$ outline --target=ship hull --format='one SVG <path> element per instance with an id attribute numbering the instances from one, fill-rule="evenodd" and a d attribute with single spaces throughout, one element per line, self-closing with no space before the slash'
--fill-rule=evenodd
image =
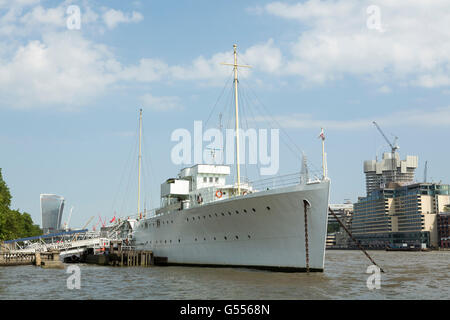
<path id="1" fill-rule="evenodd" d="M 153 251 L 154 256 L 167 258 L 168 264 L 205 266 L 246 267 L 285 271 L 306 271 L 307 265 L 305 235 L 304 199 L 310 204 L 307 213 L 309 271 L 323 271 L 324 266 L 329 194 L 329 181 L 323 181 L 319 183 L 292 186 L 273 190 L 262 191 L 247 195 L 161 215 L 139 221 L 134 232 L 134 236 L 137 248 Z"/>

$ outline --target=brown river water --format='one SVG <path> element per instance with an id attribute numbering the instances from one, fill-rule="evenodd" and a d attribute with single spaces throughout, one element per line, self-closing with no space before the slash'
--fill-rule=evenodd
<path id="1" fill-rule="evenodd" d="M 381 273 L 380 288 L 368 289 L 367 280 L 371 274 L 365 272 L 371 264 L 361 251 L 329 250 L 326 254 L 325 272 L 321 273 L 288 273 L 263 271 L 239 268 L 156 267 L 107 267 L 81 264 L 75 265 L 80 267 L 80 289 L 69 289 L 67 285 L 68 279 L 72 274 L 67 273 L 68 263 L 65 270 L 47 269 L 31 266 L 0 267 L 0 300 L 9 299 L 83 299 L 162 299 L 166 300 L 175 299 L 293 299 L 297 300 L 314 299 L 326 300 L 335 299 L 450 299 L 450 251 L 416 252 L 402 252 L 368 251 L 376 262 L 386 273 Z"/>

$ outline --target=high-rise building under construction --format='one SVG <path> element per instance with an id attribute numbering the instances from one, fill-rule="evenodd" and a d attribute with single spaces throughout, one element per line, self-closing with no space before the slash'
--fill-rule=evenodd
<path id="1" fill-rule="evenodd" d="M 381 161 L 373 160 L 364 161 L 364 171 L 366 178 L 366 191 L 368 196 L 373 191 L 387 186 L 391 182 L 395 182 L 401 185 L 406 185 L 414 182 L 414 178 L 415 170 L 418 166 L 418 157 L 408 155 L 405 160 L 401 160 L 399 155 L 396 151 L 393 158 L 392 153 L 385 152 Z"/>

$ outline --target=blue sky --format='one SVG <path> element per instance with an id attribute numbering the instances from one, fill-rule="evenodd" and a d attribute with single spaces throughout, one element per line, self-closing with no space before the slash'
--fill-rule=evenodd
<path id="1" fill-rule="evenodd" d="M 329 174 L 332 180 L 331 202 L 336 203 L 366 195 L 362 161 L 374 158 L 376 153 L 389 150 L 371 121 L 376 120 L 389 137 L 398 136 L 402 159 L 408 154 L 419 155 L 418 181 L 422 179 L 424 162 L 429 161 L 428 177 L 449 184 L 450 92 L 450 5 L 445 1 L 361 1 L 357 0 L 307 1 L 100 1 L 0 0 L 0 166 L 13 195 L 13 207 L 29 212 L 36 222 L 40 224 L 39 193 L 55 193 L 66 197 L 66 217 L 71 206 L 75 206 L 71 226 L 82 226 L 91 216 L 112 218 L 115 210 L 119 216 L 135 211 L 137 198 L 136 141 L 139 107 L 144 109 L 144 197 L 147 209 L 159 205 L 159 185 L 167 178 L 175 176 L 181 167 L 171 163 L 170 152 L 175 143 L 170 141 L 171 132 L 180 127 L 192 131 L 194 120 L 206 121 L 232 71 L 219 62 L 232 62 L 232 45 L 237 43 L 240 61 L 254 67 L 240 77 L 243 94 L 255 93 L 269 110 L 273 118 L 307 155 L 315 169 L 321 166 L 320 128 L 325 127 Z M 299 154 L 293 154 L 291 142 L 280 146 L 280 174 L 300 171 Z M 67 9 L 71 4 L 80 7 L 81 29 L 72 31 L 67 28 Z M 244 103 L 242 113 L 252 122 L 258 115 L 258 109 Z M 366 9 L 375 4 L 379 10 L 380 29 L 372 28 L 373 12 Z M 216 110 L 226 111 L 227 89 Z M 270 124 L 258 121 L 252 123 L 262 128 L 271 128 Z M 209 125 L 218 123 L 218 112 L 213 113 Z M 256 179 L 254 167 L 248 166 L 249 177 Z"/>

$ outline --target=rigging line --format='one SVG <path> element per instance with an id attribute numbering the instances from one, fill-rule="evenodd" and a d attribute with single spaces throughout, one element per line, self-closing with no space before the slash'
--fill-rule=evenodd
<path id="1" fill-rule="evenodd" d="M 135 157 L 132 165 L 131 168 L 127 185 L 125 190 L 122 204 L 121 209 L 121 213 L 123 214 L 127 214 L 127 212 L 131 212 L 131 210 L 129 210 L 130 204 L 130 198 L 131 191 L 129 190 L 133 189 L 134 191 L 134 187 L 130 187 L 131 183 L 132 177 L 134 178 L 136 176 L 132 173 L 137 170 L 137 165 L 138 167 L 137 161 L 137 157 Z"/>
<path id="2" fill-rule="evenodd" d="M 251 117 L 255 117 L 255 115 L 251 106 L 251 103 L 248 97 L 246 90 L 241 90 L 243 98 L 246 100 L 246 104 L 248 107 L 246 111 L 246 112 L 251 113 Z M 260 166 L 259 161 L 257 161 L 256 165 L 257 171 L 256 169 L 257 173 L 255 176 L 259 177 L 261 180 L 261 173 L 260 175 L 261 170 Z M 256 128 L 259 133 L 259 131 L 260 129 L 255 121 L 252 122 Z M 248 127 L 248 123 L 247 122 L 247 127 Z M 250 117 L 246 117 L 249 118 L 251 118 Z M 247 121 L 247 119 L 245 120 Z"/>
<path id="3" fill-rule="evenodd" d="M 226 81 L 221 93 L 216 101 L 216 102 L 211 110 L 209 115 L 204 125 L 203 124 L 203 128 L 206 128 L 208 123 L 216 108 L 226 89 L 230 82 L 230 80 L 229 79 Z M 191 154 L 194 154 L 194 144 L 192 144 L 191 147 Z M 228 78 L 231 78 L 232 74 L 232 72 L 231 72 L 229 77 Z M 233 86 L 231 84 L 230 86 L 230 90 L 231 90 Z M 180 164 L 181 168 L 179 169 L 182 169 L 182 164 Z M 203 139 L 203 135 L 201 138 Z"/>
<path id="4" fill-rule="evenodd" d="M 264 116 L 264 112 L 262 112 L 260 108 L 255 103 L 256 112 L 262 114 L 263 116 L 264 121 L 266 121 L 268 125 L 277 128 L 279 128 L 282 133 L 283 131 L 283 129 L 279 127 L 281 126 L 278 123 L 278 126 L 274 120 L 273 123 L 270 123 L 270 116 Z M 283 142 L 289 150 L 290 151 L 297 157 L 295 158 L 300 158 L 299 153 L 294 150 L 293 149 L 289 143 L 282 137 L 284 136 L 280 136 Z M 255 118 L 255 124 L 257 121 L 256 116 Z"/>
<path id="5" fill-rule="evenodd" d="M 240 122 L 239 124 L 240 128 L 244 128 L 244 127 L 243 123 L 246 115 L 244 111 L 245 109 L 245 107 L 242 101 L 242 97 L 241 90 L 239 90 L 238 93 L 238 99 L 241 112 L 241 117 L 239 118 Z M 246 150 L 247 148 L 244 148 L 243 160 L 244 162 L 244 169 L 246 177 L 244 178 L 248 179 L 248 176 Z M 243 135 L 244 131 L 243 133 L 242 131 L 242 135 L 244 143 L 242 144 L 244 147 L 246 146 L 245 141 L 245 136 Z M 251 150 L 250 149 L 250 148 L 247 149 Z"/>
<path id="6" fill-rule="evenodd" d="M 156 181 L 156 177 L 154 169 L 152 164 L 151 157 L 147 156 L 145 156 L 144 161 L 144 166 L 146 166 L 147 174 L 151 175 L 150 176 L 150 181 L 155 181 Z M 143 134 L 143 139 L 144 150 L 150 150 L 152 149 L 148 148 L 147 141 L 145 138 L 145 133 L 144 129 L 145 129 L 144 125 L 142 126 Z M 146 199 L 149 200 L 150 200 L 150 205 L 152 204 L 151 195 L 152 191 L 150 190 L 152 189 L 151 186 L 148 190 L 148 192 L 150 192 L 149 198 Z M 153 193 L 156 194 L 157 194 L 157 192 Z"/>
<path id="7" fill-rule="evenodd" d="M 110 211 L 111 212 L 113 211 L 117 201 L 119 192 L 123 182 L 123 180 L 125 176 L 126 170 L 130 164 L 131 159 L 133 154 L 133 144 L 130 145 L 131 149 L 129 152 L 128 158 L 127 159 L 123 168 L 122 174 L 118 185 L 117 188 Z M 137 144 L 136 140 L 135 143 L 134 148 L 136 148 L 136 142 Z"/>
<path id="8" fill-rule="evenodd" d="M 295 156 L 297 158 L 301 160 L 302 161 L 301 153 L 302 154 L 304 154 L 303 150 L 299 147 L 297 145 L 293 140 L 292 138 L 287 132 L 279 123 L 275 118 L 276 117 L 271 116 L 270 111 L 268 111 L 268 108 L 264 105 L 256 94 L 255 90 L 252 89 L 249 85 L 245 84 L 243 85 L 247 87 L 251 90 L 249 90 L 253 95 L 259 103 L 264 108 L 265 112 L 267 118 L 272 118 L 273 121 L 280 130 L 291 142 L 291 143 L 290 145 L 281 135 L 281 140 L 282 138 L 283 142 L 287 147 Z M 319 173 L 319 169 L 313 164 L 315 163 L 309 162 L 310 166 L 312 167 L 312 171 L 318 171 Z M 293 150 L 291 147 L 291 144 L 298 149 L 296 150 L 300 151 L 300 153 Z M 261 110 L 256 103 L 255 105 L 258 110 Z M 260 113 L 264 115 L 264 111 Z"/>
<path id="9" fill-rule="evenodd" d="M 280 124 L 273 115 L 272 115 L 267 106 L 260 100 L 255 91 L 250 85 L 247 85 L 251 92 L 262 107 L 269 118 L 271 118 L 277 125 L 282 132 L 286 135 L 289 140 L 291 140 L 292 145 L 296 147 L 298 151 L 302 152 L 302 149 L 295 143 L 293 139 L 287 132 Z"/>
<path id="10" fill-rule="evenodd" d="M 230 82 L 229 78 L 231 78 L 233 74 L 233 72 L 231 72 L 230 75 L 225 82 L 225 84 L 223 88 L 221 93 L 216 101 L 216 102 L 213 107 L 205 123 L 205 128 L 206 128 L 209 121 L 217 105 L 224 93 L 227 86 Z M 232 81 L 231 82 L 232 84 Z"/>
<path id="11" fill-rule="evenodd" d="M 131 177 L 135 175 L 132 173 L 136 171 L 133 170 L 137 169 L 137 158 L 138 158 L 136 154 L 137 154 L 138 144 L 138 139 L 135 139 L 135 146 L 132 153 L 132 163 L 133 163 L 130 167 L 130 172 L 128 176 L 128 183 L 127 183 L 124 195 L 124 197 L 122 200 L 121 212 L 123 212 L 123 209 L 125 205 L 126 199 L 127 201 L 129 187 L 131 183 Z M 136 131 L 137 135 L 134 137 L 138 137 L 139 135 L 139 128 L 137 128 Z"/>
<path id="12" fill-rule="evenodd" d="M 230 129 L 232 128 L 231 123 L 235 113 L 235 108 L 232 107 L 233 104 L 234 92 L 233 88 L 231 86 L 228 98 L 230 100 L 226 102 L 225 109 L 225 113 L 227 117 L 226 125 L 226 129 Z M 231 170 L 230 172 L 232 172 L 230 177 L 234 182 L 236 179 L 235 170 Z M 233 148 L 232 152 L 234 152 L 234 141 L 233 144 Z M 227 149 L 227 153 L 232 151 Z M 225 161 L 226 163 L 226 159 L 224 159 Z M 227 137 L 227 135 L 224 136 Z"/>

